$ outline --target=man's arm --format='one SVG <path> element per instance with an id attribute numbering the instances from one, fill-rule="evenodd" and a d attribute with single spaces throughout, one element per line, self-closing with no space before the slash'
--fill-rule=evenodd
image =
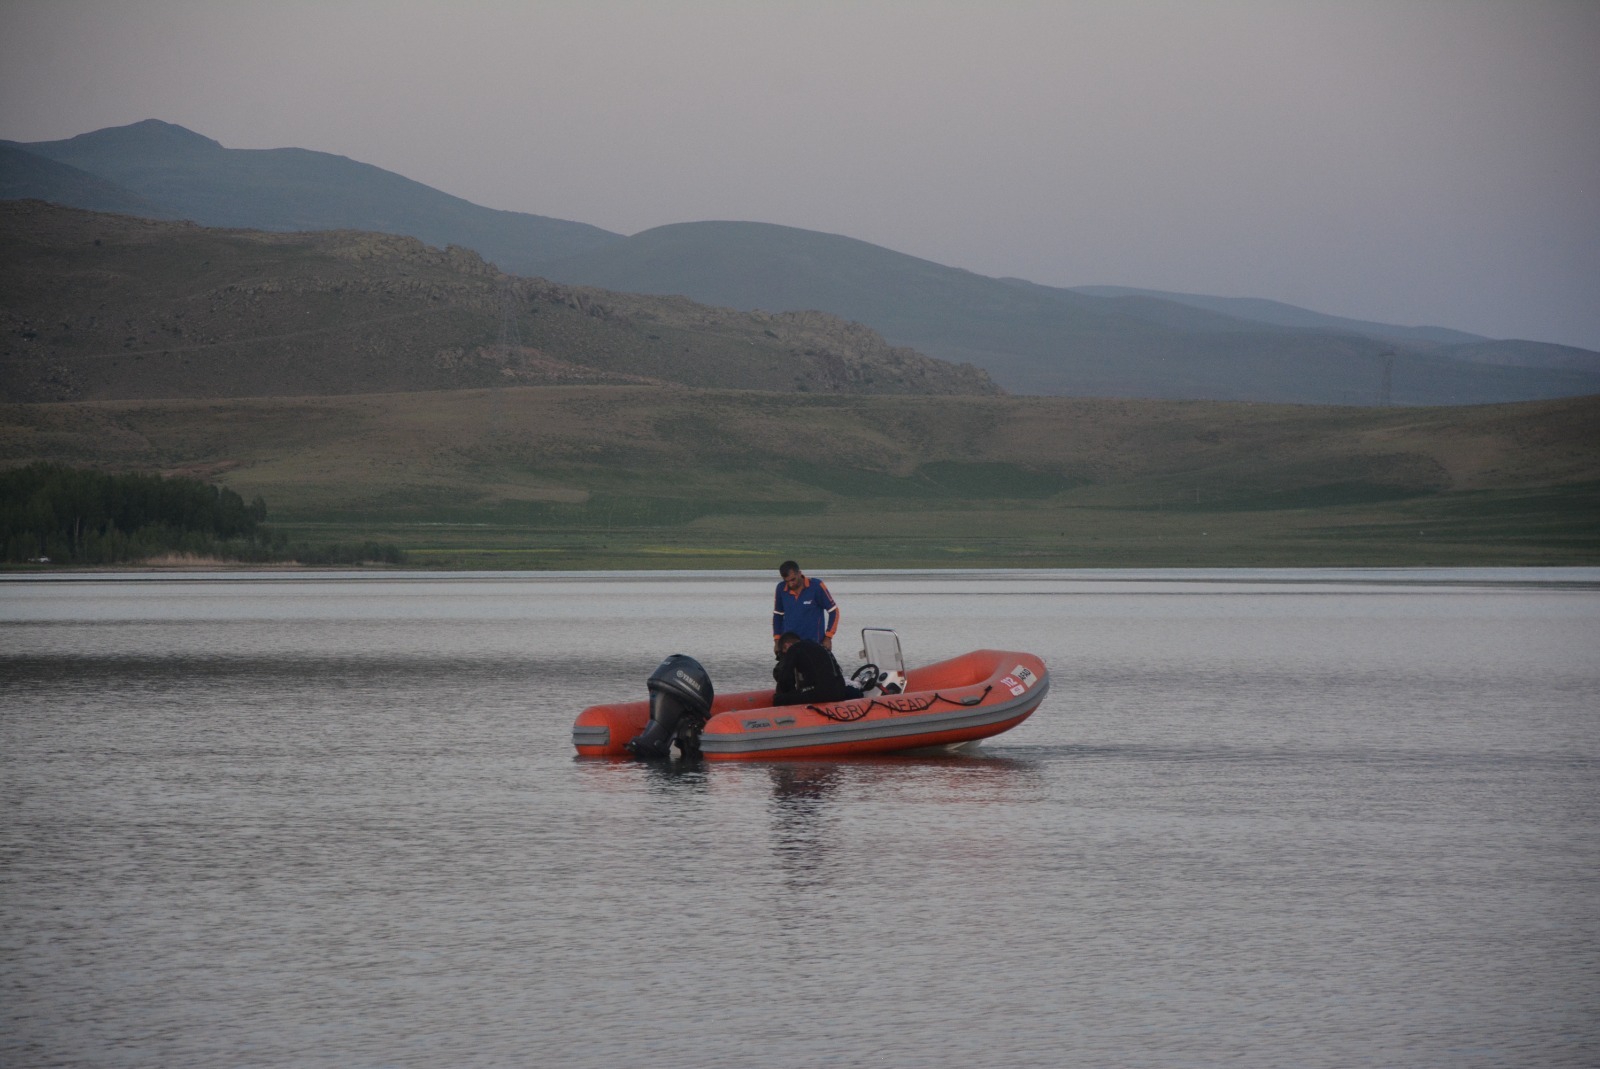
<path id="1" fill-rule="evenodd" d="M 826 625 L 824 633 L 823 646 L 831 651 L 832 640 L 839 626 L 841 614 L 825 583 L 818 580 Z"/>
<path id="2" fill-rule="evenodd" d="M 779 583 L 775 591 L 772 623 L 774 645 L 784 631 L 784 612 L 782 599 L 783 591 L 783 584 Z"/>

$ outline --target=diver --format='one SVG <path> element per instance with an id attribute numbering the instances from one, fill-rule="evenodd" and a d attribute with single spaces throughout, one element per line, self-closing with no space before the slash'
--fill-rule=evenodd
<path id="1" fill-rule="evenodd" d="M 802 638 L 793 632 L 786 631 L 779 636 L 776 645 L 778 661 L 772 673 L 777 687 L 773 705 L 821 704 L 864 697 L 862 690 L 847 683 L 839 666 L 830 651 L 820 643 Z"/>

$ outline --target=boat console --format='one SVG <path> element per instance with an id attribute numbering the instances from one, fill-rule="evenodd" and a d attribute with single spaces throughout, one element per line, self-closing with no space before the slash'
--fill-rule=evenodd
<path id="1" fill-rule="evenodd" d="M 863 628 L 861 632 L 863 645 L 860 655 L 865 662 L 851 677 L 865 695 L 902 693 L 905 689 L 906 675 L 900 641 L 896 631 L 884 628 Z"/>

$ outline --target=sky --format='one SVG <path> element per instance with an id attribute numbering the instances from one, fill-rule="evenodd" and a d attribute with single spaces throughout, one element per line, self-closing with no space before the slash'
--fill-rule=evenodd
<path id="1" fill-rule="evenodd" d="M 486 206 L 576 220 L 626 234 L 673 222 L 746 219 L 843 234 L 951 266 L 1057 286 L 1114 285 L 1280 300 L 1334 315 L 1600 348 L 1600 3 L 1595 0 L 1055 0 L 803 0 L 526 0 L 522 2 L 301 0 L 0 0 L 0 139 L 44 141 L 151 118 L 180 124 L 233 148 L 304 147 L 368 162 Z"/>

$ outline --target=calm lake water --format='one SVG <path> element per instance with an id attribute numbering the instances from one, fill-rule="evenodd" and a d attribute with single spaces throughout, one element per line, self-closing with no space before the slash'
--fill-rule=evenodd
<path id="1" fill-rule="evenodd" d="M 769 679 L 771 574 L 759 573 L 511 576 L 167 575 L 0 580 L 0 1065 L 239 1066 L 919 1066 L 1595 1066 L 1600 1055 L 1600 570 L 826 573 L 850 634 L 863 625 L 897 627 L 912 665 L 985 646 L 1034 651 L 1052 670 L 1052 692 L 1034 718 L 967 757 L 653 767 L 575 759 L 568 733 L 576 712 L 597 700 L 644 697 L 644 679 L 666 653 L 695 655 L 721 690 L 751 689 Z"/>

